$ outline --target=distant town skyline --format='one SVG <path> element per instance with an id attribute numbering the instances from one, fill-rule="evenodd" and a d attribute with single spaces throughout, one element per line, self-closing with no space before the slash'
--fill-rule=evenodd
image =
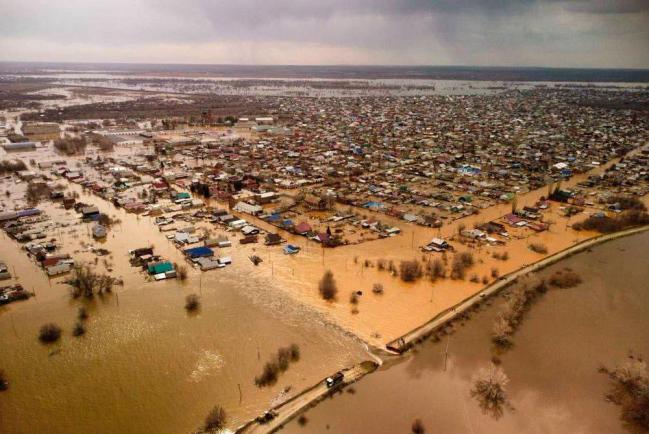
<path id="1" fill-rule="evenodd" d="M 228 1 L 188 0 L 181 2 L 169 0 L 113 0 L 83 1 L 5 0 L 0 18 L 0 61 L 13 61 L 232 64 L 327 65 L 436 65 L 625 68 L 649 68 L 649 0 L 521 0 L 389 0 L 273 1 L 251 0 Z"/>

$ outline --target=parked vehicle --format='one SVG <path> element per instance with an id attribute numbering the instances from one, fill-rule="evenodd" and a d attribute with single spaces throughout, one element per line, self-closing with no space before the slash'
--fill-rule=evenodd
<path id="1" fill-rule="evenodd" d="M 269 410 L 269 411 L 264 412 L 264 414 L 260 416 L 257 417 L 256 420 L 258 423 L 263 424 L 267 423 L 271 421 L 276 417 L 277 417 L 277 413 L 273 410 Z"/>

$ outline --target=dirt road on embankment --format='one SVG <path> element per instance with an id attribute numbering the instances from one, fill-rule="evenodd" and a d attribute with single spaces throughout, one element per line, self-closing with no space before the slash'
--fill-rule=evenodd
<path id="1" fill-rule="evenodd" d="M 367 374 L 373 372 L 378 366 L 376 362 L 366 361 L 351 368 L 341 371 L 344 375 L 343 382 L 332 388 L 327 387 L 324 381 L 321 381 L 280 405 L 270 410 L 277 415 L 271 421 L 264 423 L 256 421 L 251 421 L 236 430 L 236 434 L 260 434 L 273 433 L 306 409 L 315 404 L 326 397 L 331 393 L 357 381 Z"/>
<path id="2" fill-rule="evenodd" d="M 529 273 L 534 272 L 553 264 L 567 257 L 604 242 L 649 230 L 649 226 L 642 226 L 610 234 L 600 236 L 586 240 L 569 248 L 563 250 L 534 263 L 501 277 L 496 282 L 438 315 L 425 324 L 409 332 L 386 345 L 387 350 L 403 353 L 408 350 L 413 344 L 429 335 L 437 329 L 458 315 L 464 312 L 483 299 L 496 293 L 511 284 L 517 279 Z"/>

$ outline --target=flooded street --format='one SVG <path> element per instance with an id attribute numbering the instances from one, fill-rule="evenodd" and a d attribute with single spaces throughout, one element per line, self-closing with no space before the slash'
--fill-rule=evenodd
<path id="1" fill-rule="evenodd" d="M 278 399 L 281 391 L 290 385 L 289 397 L 319 380 L 322 376 L 367 358 L 362 344 L 325 323 L 319 314 L 288 299 L 273 281 L 240 270 L 252 264 L 240 261 L 229 272 L 204 274 L 191 269 L 187 281 L 174 280 L 159 282 L 146 281 L 141 271 L 129 265 L 127 250 L 152 244 L 160 254 L 180 263 L 183 255 L 170 244 L 148 218 L 126 213 L 98 198 L 84 194 L 78 186 L 72 186 L 82 200 L 96 204 L 100 209 L 120 219 L 101 246 L 112 253 L 95 263 L 100 273 L 109 268 L 124 281 L 124 285 L 115 287 L 113 293 L 89 302 L 71 299 L 65 276 L 48 280 L 45 273 L 27 257 L 20 245 L 2 232 L 0 259 L 10 265 L 20 284 L 37 293 L 33 299 L 0 308 L 0 340 L 3 344 L 0 362 L 10 381 L 10 389 L 0 397 L 0 432 L 15 433 L 49 432 L 54 433 L 171 433 L 190 432 L 198 427 L 209 410 L 218 403 L 228 409 L 229 427 L 235 427 L 262 412 Z M 100 246 L 89 235 L 90 224 L 79 223 L 76 214 L 47 201 L 39 205 L 60 227 L 51 233 L 63 244 L 62 251 L 72 253 L 78 260 L 92 263 L 95 257 L 88 245 Z M 253 382 L 272 353 L 292 343 L 300 345 L 301 357 L 272 387 L 258 389 Z M 38 329 L 49 321 L 64 328 L 60 343 L 46 346 L 38 342 Z M 89 310 L 88 331 L 84 337 L 74 338 L 71 333 L 79 306 L 86 304 Z M 183 307 L 185 296 L 193 292 L 201 294 L 202 307 L 196 315 L 188 315 Z"/>
<path id="2" fill-rule="evenodd" d="M 376 373 L 370 375 L 344 392 L 308 411 L 305 427 L 295 421 L 284 429 L 284 433 L 407 433 L 416 417 L 421 419 L 428 433 L 593 433 L 597 434 L 635 432 L 621 424 L 619 408 L 603 399 L 610 385 L 607 377 L 597 372 L 602 365 L 611 367 L 623 360 L 631 352 L 646 357 L 649 353 L 649 293 L 646 288 L 649 275 L 646 256 L 649 232 L 610 242 L 556 264 L 538 274 L 545 276 L 568 266 L 583 277 L 584 282 L 575 288 L 551 290 L 531 308 L 513 339 L 514 347 L 499 355 L 504 370 L 510 380 L 507 390 L 511 408 L 506 408 L 500 419 L 484 413 L 470 393 L 475 375 L 480 368 L 487 367 L 495 354 L 490 338 L 493 321 L 503 301 L 500 297 L 477 313 L 453 334 L 436 343 L 429 339 L 402 359 L 389 362 Z M 448 345 L 448 357 L 445 370 L 445 353 Z"/>

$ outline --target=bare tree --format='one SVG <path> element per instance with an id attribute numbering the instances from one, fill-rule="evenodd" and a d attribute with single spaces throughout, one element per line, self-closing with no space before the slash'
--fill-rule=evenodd
<path id="1" fill-rule="evenodd" d="M 61 335 L 61 328 L 57 325 L 53 323 L 49 323 L 42 326 L 39 331 L 39 340 L 43 343 L 51 343 L 55 342 L 59 340 Z"/>
<path id="2" fill-rule="evenodd" d="M 428 274 L 429 273 L 431 280 L 435 281 L 439 278 L 443 278 L 446 277 L 446 267 L 444 263 L 441 259 L 437 258 L 429 264 Z"/>
<path id="3" fill-rule="evenodd" d="M 2 369 L 0 369 L 0 391 L 4 391 L 8 389 L 9 385 L 5 371 Z"/>
<path id="4" fill-rule="evenodd" d="M 489 412 L 496 417 L 502 416 L 504 406 L 507 404 L 506 387 L 509 381 L 509 379 L 503 370 L 498 366 L 491 364 L 489 368 L 482 368 L 475 377 L 474 386 L 471 393 L 479 402 L 484 411 Z"/>
<path id="5" fill-rule="evenodd" d="M 116 279 L 109 276 L 96 273 L 87 265 L 78 265 L 74 267 L 74 274 L 72 279 L 68 282 L 72 287 L 71 293 L 74 299 L 82 296 L 86 298 L 92 298 L 96 293 L 101 294 L 111 292 Z"/>
<path id="6" fill-rule="evenodd" d="M 419 419 L 415 419 L 412 424 L 412 425 L 411 429 L 413 434 L 424 434 L 425 432 L 425 428 L 421 420 Z"/>
<path id="7" fill-rule="evenodd" d="M 186 296 L 185 309 L 189 312 L 193 312 L 199 309 L 200 307 L 200 299 L 198 295 L 196 294 L 190 294 Z"/>
<path id="8" fill-rule="evenodd" d="M 319 291 L 322 298 L 328 301 L 332 301 L 335 300 L 338 291 L 336 283 L 334 279 L 333 274 L 329 269 L 324 274 L 319 284 Z"/>
<path id="9" fill-rule="evenodd" d="M 205 432 L 214 432 L 220 430 L 224 428 L 227 422 L 227 415 L 225 410 L 222 406 L 217 405 L 210 411 L 205 420 L 204 427 Z"/>
<path id="10" fill-rule="evenodd" d="M 639 357 L 630 355 L 628 359 L 611 371 L 603 367 L 602 372 L 607 373 L 613 382 L 611 390 L 606 396 L 609 401 L 621 407 L 623 420 L 631 425 L 645 430 L 649 428 L 649 373 L 646 362 Z"/>
<path id="11" fill-rule="evenodd" d="M 422 274 L 422 268 L 420 263 L 416 260 L 412 260 L 408 261 L 401 261 L 399 269 L 399 274 L 401 278 L 404 282 L 412 282 L 420 278 Z"/>

